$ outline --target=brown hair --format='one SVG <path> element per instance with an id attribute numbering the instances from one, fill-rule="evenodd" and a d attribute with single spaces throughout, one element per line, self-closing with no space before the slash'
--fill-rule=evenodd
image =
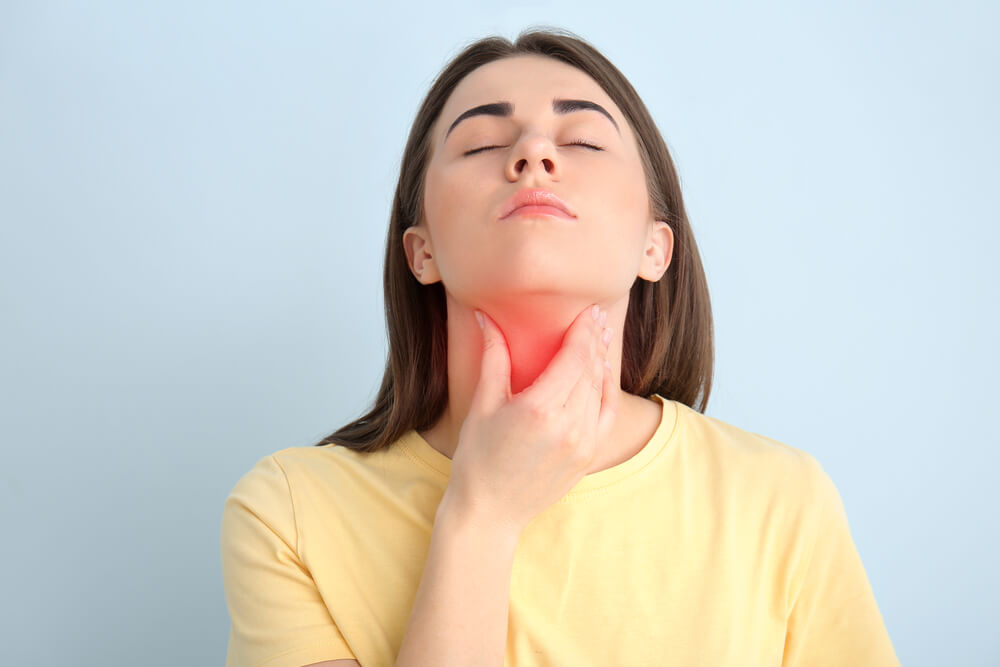
<path id="1" fill-rule="evenodd" d="M 582 70 L 598 83 L 622 111 L 636 133 L 654 218 L 668 222 L 674 233 L 674 247 L 671 262 L 661 279 L 654 283 L 638 277 L 632 286 L 623 333 L 621 388 L 630 394 L 648 397 L 654 393 L 704 412 L 711 388 L 714 360 L 713 324 L 706 278 L 684 207 L 679 182 L 668 149 L 645 105 L 623 74 L 590 44 L 566 30 L 548 28 L 524 30 L 513 43 L 497 35 L 473 42 L 447 64 L 435 80 L 420 107 L 410 131 L 402 159 L 388 228 L 384 268 L 384 293 L 388 338 L 388 357 L 379 393 L 368 413 L 324 438 L 317 446 L 333 443 L 369 453 L 388 447 L 411 429 L 427 430 L 439 420 L 448 402 L 446 303 L 442 282 L 423 286 L 411 272 L 402 241 L 404 230 L 420 221 L 426 166 L 429 158 L 431 130 L 449 96 L 460 81 L 479 66 L 507 57 L 530 54 L 552 57 Z"/>

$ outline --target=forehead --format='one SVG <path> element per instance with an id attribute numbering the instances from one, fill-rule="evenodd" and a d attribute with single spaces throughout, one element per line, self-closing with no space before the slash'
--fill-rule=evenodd
<path id="1" fill-rule="evenodd" d="M 519 55 L 490 62 L 474 70 L 458 83 L 446 102 L 435 125 L 435 134 L 439 137 L 457 116 L 471 107 L 492 102 L 507 101 L 513 103 L 515 116 L 534 111 L 551 113 L 552 98 L 584 99 L 598 103 L 615 116 L 620 128 L 627 125 L 621 112 L 611 99 L 589 75 L 573 66 L 550 57 L 534 55 Z"/>

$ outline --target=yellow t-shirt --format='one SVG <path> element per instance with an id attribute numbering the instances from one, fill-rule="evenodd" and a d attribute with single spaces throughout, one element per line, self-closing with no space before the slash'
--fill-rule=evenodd
<path id="1" fill-rule="evenodd" d="M 899 664 L 850 531 L 840 494 L 811 454 L 736 427 L 654 394 L 662 406 L 662 420 L 648 444 L 633 459 L 584 477 L 567 495 L 536 517 L 520 536 L 512 569 L 505 666 L 627 665 L 631 666 L 886 666 Z M 390 448 L 369 455 L 337 445 L 289 447 L 259 460 L 234 486 L 224 505 L 221 527 L 222 571 L 231 624 L 226 667 L 297 667 L 324 660 L 355 658 L 364 667 L 392 667 L 401 644 L 428 552 L 435 513 L 449 479 L 451 461 L 412 429 Z"/>

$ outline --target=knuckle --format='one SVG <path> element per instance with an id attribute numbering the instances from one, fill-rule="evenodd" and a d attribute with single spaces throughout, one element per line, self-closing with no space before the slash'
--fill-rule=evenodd
<path id="1" fill-rule="evenodd" d="M 564 436 L 560 441 L 560 448 L 563 456 L 575 458 L 576 454 L 579 449 L 579 445 L 582 439 L 582 432 L 578 426 L 573 426 L 566 431 Z"/>
<path id="2" fill-rule="evenodd" d="M 552 418 L 552 408 L 548 405 L 538 401 L 529 401 L 526 407 L 528 414 L 534 421 L 542 423 L 547 422 Z"/>

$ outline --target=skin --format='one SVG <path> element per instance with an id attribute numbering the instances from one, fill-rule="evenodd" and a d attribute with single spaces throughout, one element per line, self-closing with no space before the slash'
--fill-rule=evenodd
<path id="1" fill-rule="evenodd" d="M 580 312 L 595 303 L 608 313 L 606 326 L 614 330 L 608 353 L 620 407 L 610 438 L 600 448 L 587 475 L 630 459 L 650 439 L 661 417 L 658 403 L 620 390 L 622 332 L 631 287 L 636 277 L 657 282 L 670 265 L 674 234 L 666 222 L 653 219 L 636 137 L 621 111 L 593 79 L 578 69 L 549 57 L 530 55 L 502 59 L 477 68 L 456 86 L 431 132 L 432 151 L 426 176 L 422 220 L 404 233 L 403 242 L 411 271 L 422 284 L 444 283 L 447 304 L 449 401 L 443 416 L 430 430 L 420 433 L 432 447 L 451 459 L 479 377 L 483 341 L 473 309 L 485 311 L 503 331 L 510 353 L 512 395 L 528 387 L 544 371 L 561 346 L 566 331 Z M 549 189 L 567 203 L 578 216 L 570 221 L 543 216 L 523 216 L 499 220 L 501 207 L 510 196 L 524 187 Z M 463 111 L 500 100 L 514 105 L 512 117 L 476 116 L 461 121 L 446 139 L 446 130 Z M 603 106 L 614 118 L 620 131 L 600 112 L 588 109 L 559 115 L 552 108 L 552 98 L 589 100 Z M 604 150 L 569 144 L 578 140 L 588 141 Z M 464 152 L 486 146 L 499 147 L 468 155 Z"/>

